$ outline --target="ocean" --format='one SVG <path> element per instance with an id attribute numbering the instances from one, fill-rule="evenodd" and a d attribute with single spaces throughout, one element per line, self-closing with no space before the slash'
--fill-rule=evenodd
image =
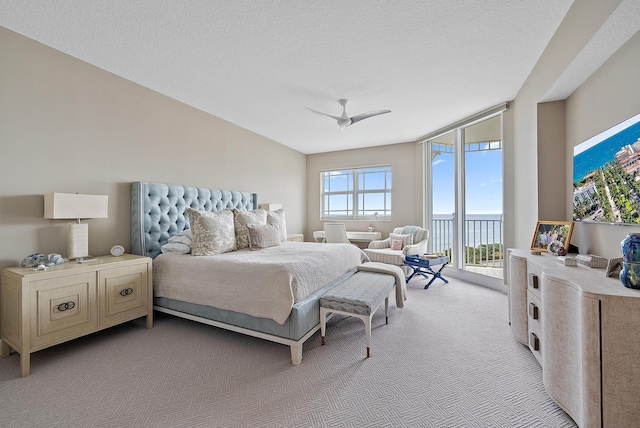
<path id="1" fill-rule="evenodd" d="M 578 182 L 590 172 L 605 165 L 609 161 L 613 160 L 615 155 L 622 147 L 635 143 L 640 136 L 640 122 L 638 122 L 579 154 L 573 157 L 573 181 Z"/>

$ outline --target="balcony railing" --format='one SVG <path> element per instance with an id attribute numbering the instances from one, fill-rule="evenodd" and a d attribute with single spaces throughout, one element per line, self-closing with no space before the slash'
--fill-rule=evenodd
<path id="1" fill-rule="evenodd" d="M 479 220 L 469 219 L 465 221 L 464 241 L 465 249 L 465 260 L 466 266 L 477 266 L 491 268 L 503 268 L 503 263 L 504 246 L 503 243 L 503 225 L 502 220 L 494 219 Z M 432 225 L 430 236 L 432 251 L 435 254 L 451 256 L 451 251 L 453 244 L 453 219 L 434 219 Z"/>

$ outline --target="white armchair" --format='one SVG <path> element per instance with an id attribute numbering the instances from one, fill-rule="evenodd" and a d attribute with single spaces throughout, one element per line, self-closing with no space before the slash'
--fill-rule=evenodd
<path id="1" fill-rule="evenodd" d="M 405 255 L 413 255 L 426 253 L 429 234 L 429 230 L 416 226 L 405 226 L 395 228 L 388 238 L 383 240 L 373 241 L 369 244 L 368 248 L 363 250 L 372 261 L 385 263 L 403 267 L 406 273 L 411 270 L 404 266 Z M 393 249 L 393 239 L 406 241 L 401 249 Z"/>

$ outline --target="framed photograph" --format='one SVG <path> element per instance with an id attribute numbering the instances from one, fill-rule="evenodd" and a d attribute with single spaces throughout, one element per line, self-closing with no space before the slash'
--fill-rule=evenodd
<path id="1" fill-rule="evenodd" d="M 538 221 L 536 227 L 531 246 L 531 250 L 547 251 L 549 245 L 553 242 L 561 243 L 567 251 L 568 250 L 574 222 L 550 221 Z"/>

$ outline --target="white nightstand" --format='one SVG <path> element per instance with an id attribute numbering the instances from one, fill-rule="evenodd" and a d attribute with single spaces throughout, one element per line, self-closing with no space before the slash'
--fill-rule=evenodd
<path id="1" fill-rule="evenodd" d="M 110 256 L 97 257 L 96 261 L 82 264 L 72 261 L 44 270 L 35 271 L 30 268 L 13 267 L 3 269 L 1 275 L 0 300 L 0 356 L 8 357 L 12 348 L 20 354 L 21 377 L 29 376 L 30 370 L 30 353 L 128 321 L 145 316 L 148 330 L 153 326 L 152 292 L 152 263 L 151 258 L 126 254 L 118 257 Z"/>
<path id="2" fill-rule="evenodd" d="M 287 237 L 287 241 L 299 242 L 303 242 L 304 240 L 304 235 L 302 234 L 288 234 Z"/>

